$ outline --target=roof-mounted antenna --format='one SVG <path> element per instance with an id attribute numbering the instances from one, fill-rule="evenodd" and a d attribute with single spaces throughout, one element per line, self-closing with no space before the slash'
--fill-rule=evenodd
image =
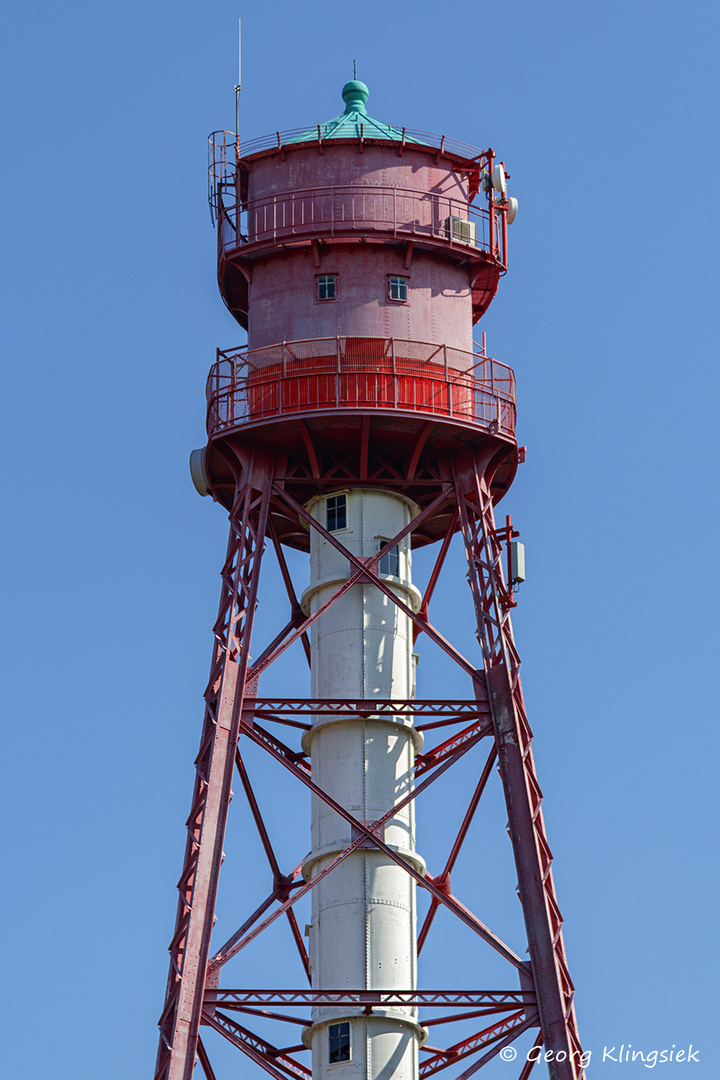
<path id="1" fill-rule="evenodd" d="M 354 58 L 353 63 L 353 80 L 357 80 L 356 60 Z"/>
<path id="2" fill-rule="evenodd" d="M 236 157 L 239 158 L 239 97 L 241 89 L 241 18 L 238 21 L 238 79 L 235 88 L 236 120 L 235 130 L 236 138 L 235 142 L 236 150 Z"/>

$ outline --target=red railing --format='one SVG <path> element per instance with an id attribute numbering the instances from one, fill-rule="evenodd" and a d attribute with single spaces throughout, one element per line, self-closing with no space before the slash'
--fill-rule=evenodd
<path id="1" fill-rule="evenodd" d="M 217 131 L 209 137 L 209 200 L 212 220 L 220 225 L 220 251 L 225 253 L 250 243 L 272 243 L 275 239 L 295 235 L 347 235 L 354 230 L 386 231 L 394 235 L 428 237 L 465 250 L 476 247 L 487 252 L 501 267 L 506 268 L 506 202 L 489 198 L 487 208 L 477 208 L 467 202 L 410 189 L 352 186 L 287 192 L 255 201 L 249 205 L 237 205 L 236 169 L 238 161 L 261 151 L 296 145 L 319 145 L 325 142 L 318 127 L 318 138 L 299 138 L 308 135 L 308 128 L 303 128 L 262 137 L 249 142 L 236 143 L 234 132 Z M 430 148 L 477 166 L 478 178 L 482 169 L 492 172 L 494 153 L 439 135 L 403 128 L 403 143 Z"/>
<path id="2" fill-rule="evenodd" d="M 367 231 L 420 238 L 433 238 L 453 247 L 478 248 L 490 252 L 491 244 L 490 215 L 494 210 L 470 207 L 467 201 L 407 188 L 380 186 L 342 185 L 283 192 L 250 201 L 241 213 L 239 222 L 236 203 L 227 206 L 220 190 L 217 201 L 221 248 L 225 253 L 242 245 L 274 243 L 305 235 L 335 236 Z M 492 232 L 492 255 L 504 264 L 504 255 L 501 251 L 502 230 L 495 228 Z"/>
<path id="3" fill-rule="evenodd" d="M 215 131 L 209 137 L 208 199 L 212 218 L 214 224 L 218 209 L 218 197 L 221 192 L 235 188 L 236 166 L 236 146 L 234 133 L 226 131 Z"/>
<path id="4" fill-rule="evenodd" d="M 221 130 L 213 132 L 209 137 L 209 165 L 211 198 L 218 184 L 227 180 L 230 168 L 234 169 L 237 158 L 247 158 L 257 153 L 269 150 L 282 150 L 289 146 L 318 145 L 333 141 L 332 136 L 322 137 L 322 124 L 312 128 L 305 127 L 281 132 L 277 131 L 251 140 L 240 139 L 237 143 L 235 132 Z M 402 139 L 390 141 L 413 147 L 427 147 L 452 157 L 475 163 L 481 166 L 488 164 L 491 152 L 446 136 L 402 127 Z M 368 130 L 367 139 L 363 131 L 363 139 L 369 143 L 385 141 L 377 131 L 372 133 Z"/>
<path id="5" fill-rule="evenodd" d="M 207 382 L 208 412 L 208 432 L 211 436 L 242 425 L 274 417 L 347 409 L 421 413 L 445 417 L 514 438 L 515 424 L 515 378 L 511 368 L 479 352 L 471 353 L 445 346 L 397 339 L 339 337 L 282 343 L 257 350 L 219 351 Z"/>

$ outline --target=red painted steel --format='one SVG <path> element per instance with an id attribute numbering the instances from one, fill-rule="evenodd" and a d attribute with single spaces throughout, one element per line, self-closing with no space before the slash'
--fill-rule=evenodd
<path id="1" fill-rule="evenodd" d="M 161 1037 L 155 1076 L 172 1080 L 189 1080 L 194 1068 L 217 886 L 240 719 L 238 705 L 245 695 L 249 642 L 256 604 L 260 562 L 269 506 L 269 490 L 261 487 L 268 468 L 256 467 L 239 487 L 233 514 L 218 618 L 215 625 L 216 643 L 206 699 L 206 711 L 197 766 L 197 776 L 188 825 L 188 836 L 175 931 L 170 948 L 171 960 L 165 1007 L 160 1023 Z"/>
<path id="2" fill-rule="evenodd" d="M 492 506 L 486 491 L 481 506 L 461 492 L 461 482 L 456 481 L 457 504 L 466 541 L 472 554 L 470 566 L 475 588 L 482 598 L 476 606 L 482 628 L 487 678 L 496 680 L 496 671 L 505 672 L 506 668 L 496 657 L 503 657 L 502 649 L 515 656 L 501 599 L 505 588 L 502 577 L 502 550 L 492 519 Z M 451 863 L 459 853 L 459 843 L 455 844 L 444 873 L 437 879 L 428 874 L 423 878 L 380 841 L 382 821 L 367 824 L 356 819 L 314 785 L 296 761 L 302 756 L 272 739 L 255 723 L 241 722 L 239 728 L 245 736 L 266 750 L 353 825 L 357 839 L 327 869 L 327 873 L 352 850 L 365 841 L 373 843 L 415 876 L 419 885 L 430 892 L 435 906 L 442 903 L 502 954 L 529 979 L 529 968 L 463 905 L 450 893 L 448 876 Z M 533 908 L 529 935 L 531 956 L 543 947 L 536 945 L 538 937 L 555 938 L 550 950 L 553 965 L 563 977 L 565 970 L 560 925 L 553 917 L 556 910 L 551 878 L 547 872 L 549 865 L 539 867 L 528 864 L 527 837 L 512 834 L 519 862 L 518 872 L 522 895 L 524 878 L 526 885 L 544 875 L 545 900 L 540 908 Z M 571 997 L 566 994 L 561 1003 L 566 1012 L 559 1030 L 557 1017 L 553 1012 L 558 996 L 556 987 L 560 980 L 547 977 L 547 963 L 537 963 L 534 984 L 540 1015 L 545 1016 L 547 1026 L 543 1028 L 546 1045 L 563 1046 L 577 1057 L 580 1053 L 575 1031 Z M 313 881 L 289 893 L 274 911 L 257 924 L 271 904 L 281 899 L 274 893 L 209 963 L 208 970 L 214 972 L 281 916 L 288 913 L 296 901 L 318 883 L 318 875 Z M 296 715 L 316 709 L 336 713 L 356 705 L 362 711 L 362 703 L 315 702 L 287 703 L 250 697 L 242 715 L 254 716 L 267 710 L 274 713 L 281 710 Z M 393 602 L 402 607 L 402 603 L 375 574 L 374 565 L 382 555 L 362 561 L 341 546 L 338 540 L 313 521 L 312 525 L 345 553 L 350 563 L 356 565 L 356 574 L 390 594 Z M 481 721 L 460 733 L 460 753 L 471 749 L 480 738 L 487 737 L 492 727 Z M 488 706 L 484 675 L 469 665 L 458 654 L 456 658 L 473 676 L 478 695 L 476 709 L 483 714 Z M 525 779 L 521 785 L 526 791 L 537 788 L 530 755 L 526 749 L 517 766 Z M 527 805 L 533 821 L 535 851 L 546 848 L 538 807 Z M 418 709 L 426 714 L 453 712 L 455 717 L 462 716 L 462 709 L 456 704 L 446 703 L 444 708 L 418 702 Z M 496 730 L 495 743 L 507 755 L 508 740 L 497 726 L 500 714 L 497 705 L 492 715 Z M 275 496 L 304 517 L 309 517 L 289 496 L 275 486 Z M 566 1068 L 557 1070 L 557 1077 L 580 1077 L 583 1073 L 571 1064 Z M 398 713 L 408 709 L 412 702 L 382 703 L 384 708 Z M 515 1036 L 533 1023 L 531 1014 L 509 1033 Z M 313 618 L 309 616 L 291 632 L 298 636 L 307 629 Z M 480 581 L 477 569 L 479 553 L 486 553 L 481 565 L 485 577 Z M 442 744 L 434 750 L 436 758 L 441 761 L 446 745 Z M 511 778 L 506 783 L 506 792 L 516 801 Z M 425 787 L 421 783 L 408 798 L 418 798 Z M 365 708 L 379 712 L 377 703 L 368 702 Z M 261 1063 L 264 1057 L 255 1050 L 253 1060 Z M 255 680 L 259 671 L 250 669 L 247 676 Z M 210 1024 L 219 1030 L 224 1026 L 216 1019 Z M 422 754 L 418 760 L 418 773 L 422 772 L 423 758 Z M 489 1051 L 481 1060 L 490 1060 L 494 1054 Z M 479 798 L 477 794 L 469 813 L 473 812 Z M 385 817 L 397 813 L 397 807 L 393 807 Z M 519 682 L 515 680 L 515 695 L 519 694 Z M 457 759 L 452 757 L 444 765 L 449 766 Z M 478 469 L 469 474 L 478 479 Z M 462 737 L 468 738 L 466 746 L 462 746 Z M 290 1001 L 295 1004 L 300 999 L 293 996 Z M 496 1051 L 506 1044 L 497 1042 Z M 473 709 L 465 703 L 465 713 Z M 435 499 L 435 505 L 441 505 L 442 500 Z M 264 663 L 273 662 L 269 656 Z M 492 710 L 493 697 L 491 693 L 490 704 Z M 464 822 L 461 834 L 467 829 Z M 538 837 L 544 842 L 539 846 Z"/>
<path id="3" fill-rule="evenodd" d="M 507 267 L 506 232 L 507 199 L 487 196 L 480 175 L 493 171 L 493 150 L 466 156 L 448 151 L 449 142 L 442 138 L 438 149 L 420 142 L 403 144 L 347 139 L 282 143 L 279 134 L 277 144 L 261 153 L 242 155 L 232 167 L 227 145 L 211 145 L 211 210 L 218 223 L 219 281 L 224 298 L 236 318 L 248 329 L 251 347 L 311 336 L 318 315 L 312 275 L 317 272 L 339 275 L 336 302 L 325 307 L 334 309 L 337 333 L 403 336 L 423 340 L 436 335 L 458 348 L 469 347 L 471 327 L 485 312 Z M 393 304 L 387 296 L 387 273 L 411 274 L 413 295 L 427 295 L 427 303 Z M 438 259 L 443 262 L 444 289 L 436 288 L 435 275 Z M 383 246 L 383 259 L 376 259 L 377 245 Z M 248 316 L 251 292 L 253 307 L 252 324 Z M 287 261 L 287 252 L 304 257 Z"/>
<path id="4" fill-rule="evenodd" d="M 582 1055 L 574 1008 L 574 988 L 568 970 L 562 935 L 562 920 L 555 895 L 551 866 L 553 861 L 545 832 L 541 807 L 542 795 L 535 773 L 531 747 L 532 733 L 527 720 L 519 674 L 520 661 L 513 638 L 508 605 L 509 588 L 504 582 L 502 569 L 503 549 L 494 522 L 491 492 L 477 468 L 456 474 L 456 488 L 469 571 L 491 703 L 499 765 L 501 771 L 518 874 L 518 885 L 526 923 L 545 1046 L 558 1057 L 564 1054 L 577 1061 Z"/>
<path id="5" fill-rule="evenodd" d="M 352 990 L 273 989 L 269 990 L 209 989 L 205 999 L 211 1005 L 221 1005 L 227 1009 L 244 1009 L 255 1004 L 272 1005 L 276 1007 L 300 1004 L 349 1006 L 360 1004 L 372 1007 L 412 1006 L 453 1007 L 469 1005 L 474 1006 L 487 1006 L 497 1010 L 514 1009 L 521 1005 L 534 1005 L 534 996 L 531 991 L 449 990 Z M 458 1016 L 443 1017 L 443 1021 L 457 1020 Z"/>
<path id="6" fill-rule="evenodd" d="M 456 862 L 490 775 L 491 770 L 495 763 L 497 755 L 495 746 L 493 745 L 469 805 L 467 809 L 461 826 L 442 872 L 437 880 L 450 889 L 450 875 Z M 417 954 L 419 955 L 426 940 L 440 905 L 434 897 L 418 936 L 417 945 Z"/>
<path id="7" fill-rule="evenodd" d="M 312 142 L 305 141 L 301 143 L 292 140 L 307 134 L 307 126 L 237 142 L 235 132 L 219 130 L 209 135 L 209 198 L 211 202 L 218 186 L 228 182 L 233 183 L 236 159 L 243 161 L 269 151 L 275 153 L 284 148 L 289 151 L 301 147 L 313 146 Z M 440 150 L 447 156 L 476 170 L 484 166 L 491 166 L 493 149 L 485 150 L 445 135 L 402 127 L 405 142 L 399 145 L 409 150 L 414 148 Z M 334 144 L 332 139 L 319 139 L 316 146 Z M 393 142 L 386 145 L 397 151 L 399 143 Z M 382 140 L 371 140 L 375 144 L 383 144 Z"/>
<path id="8" fill-rule="evenodd" d="M 211 143 L 211 208 L 219 224 L 218 279 L 237 321 L 247 321 L 248 306 L 278 300 L 265 322 L 259 314 L 249 349 L 219 352 L 208 381 L 208 446 L 205 462 L 211 493 L 229 510 L 231 527 L 183 865 L 155 1080 L 190 1080 L 197 1059 L 207 1080 L 218 1080 L 211 1064 L 212 1041 L 220 1036 L 276 1080 L 309 1080 L 309 1070 L 298 1058 L 297 1026 L 312 1022 L 296 1013 L 315 1006 L 442 1009 L 422 1021 L 434 1030 L 477 1018 L 487 1025 L 444 1047 L 426 1047 L 422 1078 L 462 1062 L 453 1080 L 468 1080 L 528 1030 L 552 1053 L 551 1080 L 583 1080 L 585 1075 L 557 900 L 509 612 L 514 600 L 504 573 L 504 545 L 513 527 L 495 528 L 493 505 L 509 488 L 517 463 L 514 373 L 503 364 L 465 346 L 471 319 L 486 310 L 506 261 L 506 200 L 486 191 L 480 171 L 492 172 L 494 153 L 403 129 L 402 141 L 321 139 L 293 144 L 291 132 L 235 146 L 235 135 Z M 411 876 L 429 896 L 429 911 L 419 932 L 418 952 L 433 938 L 436 913 L 442 908 L 503 957 L 516 990 L 226 989 L 218 984 L 227 963 L 279 922 L 287 924 L 289 944 L 309 976 L 309 959 L 295 913 L 297 903 L 359 846 L 374 846 Z M 259 681 L 294 642 L 301 642 L 309 661 L 309 630 L 332 605 L 356 586 L 379 589 L 472 683 L 472 697 L 451 700 L 333 700 L 259 695 Z M 300 738 L 316 717 L 406 717 L 427 739 L 416 759 L 416 787 L 375 822 L 361 821 L 315 784 Z M 530 960 L 504 942 L 452 891 L 451 878 L 495 766 L 501 774 Z M 301 877 L 304 849 L 294 854 L 294 866 L 281 867 L 245 761 L 244 746 L 252 746 L 285 769 L 286 780 L 323 801 L 350 825 L 352 842 L 308 882 Z M 385 823 L 462 760 L 476 762 L 476 784 L 439 871 L 422 874 L 383 842 Z M 371 558 L 358 558 L 307 512 L 307 501 L 319 494 L 366 487 L 402 492 L 421 508 L 416 518 Z M 260 903 L 249 912 L 239 898 L 237 919 L 223 945 L 210 942 L 234 772 L 267 861 L 270 883 Z M 452 537 L 462 534 L 482 655 L 468 656 L 436 629 L 429 616 Z M 450 326 L 459 308 L 438 302 L 433 311 L 449 331 L 440 344 L 411 339 L 429 317 L 419 304 L 414 316 L 377 299 L 377 282 L 399 266 L 414 275 L 409 288 L 422 290 L 435 261 L 444 281 L 464 282 L 463 327 Z M 348 577 L 315 613 L 303 614 L 283 546 L 307 550 L 309 530 L 315 530 L 347 559 Z M 419 612 L 413 612 L 378 574 L 379 559 L 405 536 L 417 547 L 438 541 L 439 551 Z M 273 548 L 290 606 L 265 648 L 249 653 L 264 548 Z M 300 278 L 329 267 L 335 261 L 347 306 L 317 303 Z M 291 1030 L 272 1040 L 245 1025 L 260 1022 Z M 337 329 L 338 320 L 358 317 L 359 333 Z M 476 223 L 475 231 L 454 231 L 453 219 Z M 291 166 L 305 172 L 303 183 L 287 183 Z M 368 301 L 363 319 L 354 312 L 364 287 Z M 520 1080 L 528 1079 L 533 1063 L 519 1058 Z M 266 725 L 283 725 L 283 742 Z M 470 207 L 482 191 L 487 206 Z M 200 1040 L 201 1025 L 216 1034 Z M 437 179 L 439 200 L 428 196 Z"/>
<path id="9" fill-rule="evenodd" d="M 306 416 L 325 411 L 372 410 L 431 414 L 513 437 L 515 429 L 515 378 L 511 368 L 489 357 L 441 345 L 382 338 L 339 338 L 284 342 L 276 346 L 250 351 L 219 351 L 207 381 L 208 431 L 211 436 L 270 418 L 293 415 Z"/>
<path id="10" fill-rule="evenodd" d="M 280 192 L 248 202 L 246 210 L 241 205 L 221 202 L 219 246 L 226 256 L 242 247 L 244 255 L 255 254 L 255 247 L 275 246 L 304 236 L 337 238 L 351 236 L 361 227 L 365 231 L 390 234 L 394 237 L 420 239 L 457 249 L 466 255 L 477 249 L 492 255 L 504 266 L 504 246 L 491 243 L 490 226 L 491 210 L 484 208 L 470 208 L 467 201 L 403 187 L 378 185 L 365 189 L 338 185 Z"/>
<path id="11" fill-rule="evenodd" d="M 515 1030 L 525 1019 L 524 1011 L 520 1011 L 502 1019 L 476 1033 L 469 1038 L 462 1040 L 443 1050 L 426 1046 L 422 1048 L 434 1055 L 420 1064 L 419 1076 L 422 1080 L 441 1071 L 477 1051 L 491 1045 Z"/>

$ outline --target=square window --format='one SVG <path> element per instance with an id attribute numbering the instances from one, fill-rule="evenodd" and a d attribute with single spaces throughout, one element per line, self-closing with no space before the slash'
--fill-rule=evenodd
<path id="1" fill-rule="evenodd" d="M 378 568 L 379 575 L 388 575 L 400 577 L 399 564 L 399 552 L 398 545 L 396 545 L 384 554 L 379 561 Z M 387 540 L 380 538 L 378 544 L 378 549 L 381 549 L 387 542 Z"/>
<path id="2" fill-rule="evenodd" d="M 333 1064 L 345 1061 L 349 1061 L 351 1057 L 350 1034 L 350 1025 L 348 1021 L 343 1023 L 333 1024 L 329 1024 L 329 1064 Z"/>
<path id="3" fill-rule="evenodd" d="M 326 529 L 331 532 L 347 528 L 347 498 L 346 494 L 333 495 L 326 498 Z"/>
<path id="4" fill-rule="evenodd" d="M 318 300 L 334 300 L 336 297 L 336 280 L 335 275 L 326 274 L 317 276 L 317 292 Z"/>
<path id="5" fill-rule="evenodd" d="M 391 300 L 400 301 L 407 301 L 407 291 L 408 279 L 405 277 L 389 275 L 389 295 Z"/>

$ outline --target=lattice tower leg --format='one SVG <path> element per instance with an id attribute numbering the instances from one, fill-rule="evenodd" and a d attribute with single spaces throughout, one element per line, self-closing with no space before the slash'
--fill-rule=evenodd
<path id="1" fill-rule="evenodd" d="M 584 1071 L 573 1002 L 574 990 L 568 969 L 562 934 L 562 919 L 555 894 L 551 869 L 552 861 L 541 810 L 542 796 L 535 772 L 531 747 L 532 733 L 526 715 L 520 679 L 520 661 L 513 637 L 503 566 L 504 549 L 496 535 L 489 481 L 476 461 L 472 469 L 456 472 L 456 494 L 468 565 L 468 578 L 473 596 L 491 706 L 500 773 L 502 778 L 518 881 L 518 891 L 524 915 L 545 1051 L 553 1052 L 549 1067 L 551 1080 L 582 1080 Z"/>
<path id="2" fill-rule="evenodd" d="M 154 1080 L 190 1080 L 195 1065 L 211 935 L 242 704 L 245 693 L 250 643 L 270 498 L 269 473 L 260 463 L 253 463 L 238 486 L 230 518 L 230 537 L 222 577 L 222 587 L 218 617 L 214 629 L 215 642 L 209 683 L 205 695 L 205 710 L 191 811 L 187 823 L 188 835 L 182 873 L 178 887 L 179 901 L 174 934 L 170 946 L 170 968 L 164 1008 L 160 1021 L 160 1041 Z"/>

